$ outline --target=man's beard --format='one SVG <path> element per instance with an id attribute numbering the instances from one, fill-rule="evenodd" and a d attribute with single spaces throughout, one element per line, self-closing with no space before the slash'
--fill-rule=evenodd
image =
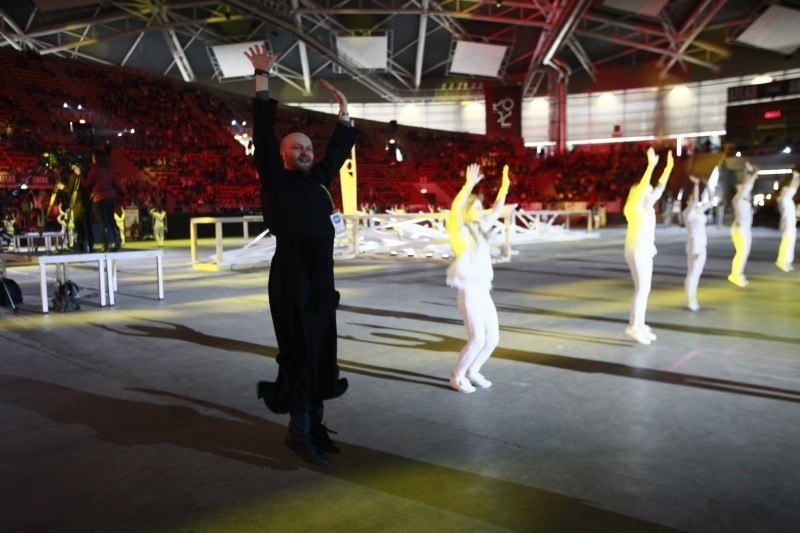
<path id="1" fill-rule="evenodd" d="M 309 173 L 312 165 L 312 161 L 305 161 L 295 160 L 294 169 L 295 171 L 300 172 L 305 174 Z"/>

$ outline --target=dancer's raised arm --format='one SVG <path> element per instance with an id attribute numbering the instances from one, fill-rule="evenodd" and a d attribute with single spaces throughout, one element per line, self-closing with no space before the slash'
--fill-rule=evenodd
<path id="1" fill-rule="evenodd" d="M 499 217 L 505 204 L 505 200 L 510 186 L 509 169 L 509 165 L 504 165 L 501 186 L 498 191 L 495 202 L 491 211 L 480 223 L 484 230 L 488 230 Z"/>
<path id="2" fill-rule="evenodd" d="M 464 220 L 464 209 L 471 194 L 474 188 L 483 178 L 479 164 L 474 163 L 467 166 L 465 174 L 465 182 L 461 189 L 454 199 L 447 221 L 447 226 L 451 244 L 457 257 L 465 249 Z"/>

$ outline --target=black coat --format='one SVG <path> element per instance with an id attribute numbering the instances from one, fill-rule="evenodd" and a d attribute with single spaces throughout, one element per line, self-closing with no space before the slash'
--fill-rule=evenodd
<path id="1" fill-rule="evenodd" d="M 330 218 L 333 206 L 326 188 L 337 175 L 355 142 L 356 132 L 353 128 L 337 123 L 326 150 L 325 157 L 313 166 L 309 174 L 285 170 L 279 152 L 280 144 L 275 131 L 277 101 L 254 99 L 254 132 L 255 162 L 261 181 L 261 199 L 265 223 L 276 239 L 276 250 L 270 266 L 268 287 L 270 308 L 278 345 L 278 379 L 261 391 L 268 408 L 277 413 L 314 410 L 322 400 L 340 396 L 347 389 L 347 380 L 339 378 L 337 355 L 336 309 L 339 302 L 339 293 L 335 290 L 333 271 L 333 251 L 334 231 Z"/>

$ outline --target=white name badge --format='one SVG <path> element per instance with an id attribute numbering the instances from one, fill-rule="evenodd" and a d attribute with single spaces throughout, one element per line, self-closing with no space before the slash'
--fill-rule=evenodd
<path id="1" fill-rule="evenodd" d="M 338 210 L 334 210 L 330 216 L 336 234 L 342 233 L 346 231 L 346 226 L 343 218 L 341 214 Z"/>

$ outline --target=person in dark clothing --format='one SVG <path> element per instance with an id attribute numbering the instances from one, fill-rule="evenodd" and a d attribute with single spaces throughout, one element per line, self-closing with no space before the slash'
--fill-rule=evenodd
<path id="1" fill-rule="evenodd" d="M 103 243 L 103 252 L 117 251 L 122 243 L 114 217 L 116 205 L 116 195 L 122 193 L 122 187 L 118 176 L 110 167 L 109 156 L 107 150 L 95 150 L 92 155 L 92 161 L 93 165 L 86 176 L 81 178 L 82 185 L 91 191 L 92 207 L 95 219 L 98 225 Z"/>
<path id="2" fill-rule="evenodd" d="M 255 69 L 256 96 L 254 100 L 254 158 L 261 182 L 261 198 L 264 221 L 276 240 L 276 248 L 269 270 L 268 292 L 271 314 L 278 344 L 278 375 L 275 382 L 259 381 L 258 395 L 272 412 L 291 414 L 285 444 L 306 461 L 318 465 L 329 464 L 327 453 L 340 453 L 323 422 L 323 401 L 341 396 L 347 388 L 347 380 L 338 376 L 336 317 L 339 295 L 334 286 L 333 263 L 333 244 L 335 233 L 345 228 L 327 188 L 345 162 L 355 142 L 356 131 L 350 124 L 345 96 L 326 81 L 320 82 L 339 104 L 339 116 L 324 157 L 315 163 L 312 142 L 304 133 L 289 133 L 279 142 L 275 129 L 277 101 L 268 97 L 268 74 L 278 57 L 259 44 L 244 52 Z"/>

